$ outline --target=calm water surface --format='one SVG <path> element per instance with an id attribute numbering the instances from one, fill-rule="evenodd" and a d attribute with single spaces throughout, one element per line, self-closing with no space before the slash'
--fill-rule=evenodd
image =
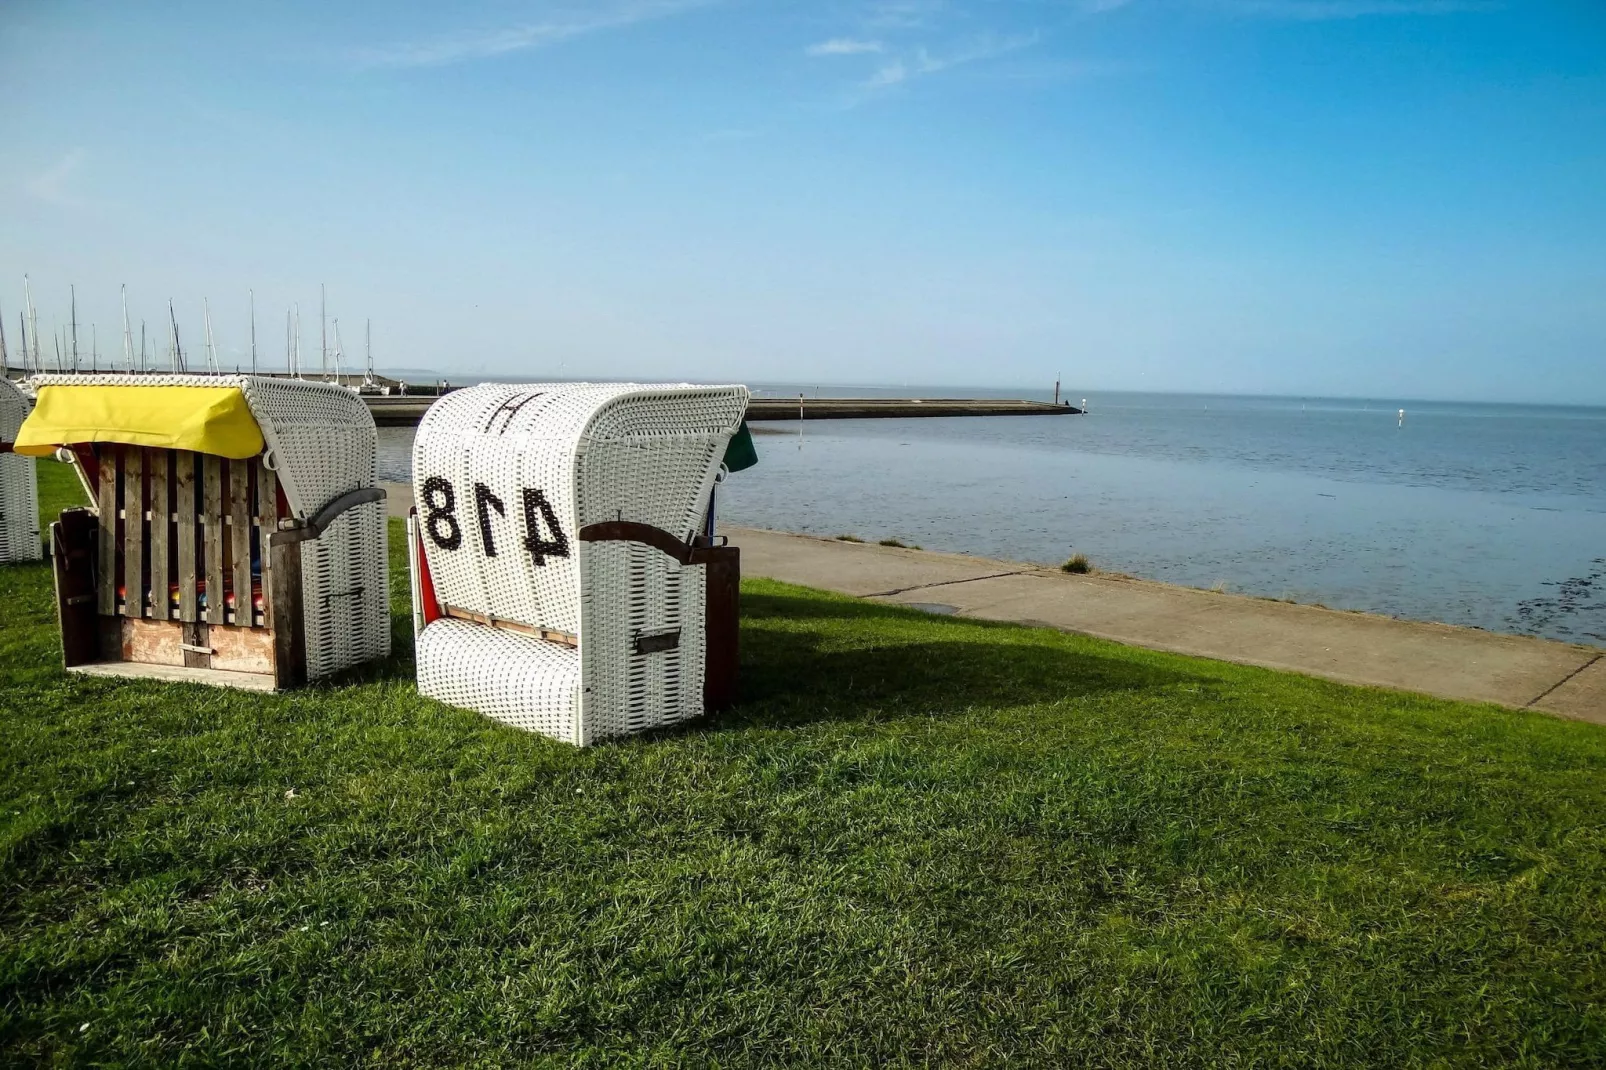
<path id="1" fill-rule="evenodd" d="M 756 425 L 783 433 L 757 435 L 760 466 L 732 477 L 719 492 L 723 522 L 823 534 L 900 539 L 930 548 L 1055 565 L 1074 552 L 1086 553 L 1099 568 L 1180 583 L 1606 646 L 1606 409 L 1408 402 L 1114 394 L 1089 398 L 1089 415 L 805 422 Z M 411 429 L 381 429 L 383 478 L 407 479 Z M 904 389 L 894 395 L 941 396 L 943 392 Z M 765 393 L 795 396 L 799 388 L 771 387 Z M 987 396 L 967 389 L 947 396 Z"/>

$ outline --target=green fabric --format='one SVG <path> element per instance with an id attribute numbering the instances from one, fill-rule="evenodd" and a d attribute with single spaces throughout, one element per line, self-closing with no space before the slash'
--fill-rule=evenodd
<path id="1" fill-rule="evenodd" d="M 737 472 L 755 466 L 759 461 L 748 425 L 744 419 L 737 431 L 731 438 L 725 454 L 723 463 L 730 472 Z"/>

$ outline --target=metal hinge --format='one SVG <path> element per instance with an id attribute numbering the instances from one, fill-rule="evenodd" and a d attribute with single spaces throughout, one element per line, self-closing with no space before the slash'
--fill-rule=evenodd
<path id="1" fill-rule="evenodd" d="M 678 648 L 680 643 L 681 629 L 677 628 L 672 630 L 648 635 L 637 634 L 634 638 L 633 644 L 634 652 L 638 654 L 647 654 L 661 652 Z"/>

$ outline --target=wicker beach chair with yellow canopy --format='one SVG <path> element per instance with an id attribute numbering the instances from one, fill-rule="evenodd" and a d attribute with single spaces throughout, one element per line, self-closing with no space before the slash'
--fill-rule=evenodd
<path id="1" fill-rule="evenodd" d="M 10 379 L 0 378 L 0 564 L 40 560 L 41 545 L 38 518 L 35 458 L 13 452 L 18 432 L 31 406 L 28 398 Z"/>
<path id="2" fill-rule="evenodd" d="M 410 526 L 419 689 L 427 696 L 578 745 L 683 721 L 732 702 L 736 675 L 738 550 L 718 544 L 704 528 L 716 477 L 748 403 L 744 386 L 557 383 L 479 386 L 447 394 L 428 409 L 415 438 L 413 468 L 416 514 Z"/>
<path id="3" fill-rule="evenodd" d="M 17 435 L 15 451 L 26 456 L 57 454 L 75 463 L 93 507 L 66 511 L 51 527 L 65 665 L 81 672 L 203 682 L 266 690 L 291 687 L 388 654 L 390 639 L 383 491 L 376 486 L 377 433 L 369 410 L 355 394 L 336 385 L 258 376 L 53 375 L 37 377 L 37 404 Z"/>

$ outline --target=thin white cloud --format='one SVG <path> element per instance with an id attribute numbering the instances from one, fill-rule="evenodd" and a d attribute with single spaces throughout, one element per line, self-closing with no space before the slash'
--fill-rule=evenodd
<path id="1" fill-rule="evenodd" d="M 805 49 L 805 53 L 810 56 L 841 56 L 884 52 L 884 47 L 880 41 L 849 38 L 835 38 L 812 45 Z"/>
<path id="2" fill-rule="evenodd" d="M 883 88 L 901 83 L 907 79 L 909 74 L 908 68 L 901 59 L 895 59 L 879 67 L 874 75 L 864 83 L 864 88 L 873 89 Z"/>
<path id="3" fill-rule="evenodd" d="M 865 25 L 875 28 L 898 29 L 915 29 L 930 25 L 949 5 L 944 0 L 879 0 L 871 5 L 864 19 Z"/>
<path id="4" fill-rule="evenodd" d="M 957 67 L 998 57 L 1036 44 L 1040 37 L 1035 33 L 1008 37 L 984 37 L 957 51 L 935 56 L 924 48 L 917 49 L 911 58 L 896 57 L 881 66 L 860 88 L 868 90 L 885 89 L 914 79 L 939 73 Z"/>
<path id="5" fill-rule="evenodd" d="M 1229 13 L 1242 16 L 1264 17 L 1300 21 L 1319 21 L 1353 19 L 1375 16 L 1440 15 L 1494 11 L 1500 4 L 1487 0 L 1215 0 L 1215 6 Z"/>
<path id="6" fill-rule="evenodd" d="M 544 20 L 487 31 L 453 34 L 427 40 L 356 49 L 350 56 L 361 67 L 431 67 L 496 57 L 516 52 L 551 46 L 574 38 L 673 16 L 718 2 L 714 0 L 627 0 L 587 10 L 556 14 Z"/>
<path id="7" fill-rule="evenodd" d="M 69 188 L 88 158 L 88 152 L 82 147 L 75 147 L 62 156 L 58 161 L 25 182 L 24 187 L 29 195 L 39 200 L 58 207 L 79 208 L 88 206 L 90 202 L 74 193 Z"/>

